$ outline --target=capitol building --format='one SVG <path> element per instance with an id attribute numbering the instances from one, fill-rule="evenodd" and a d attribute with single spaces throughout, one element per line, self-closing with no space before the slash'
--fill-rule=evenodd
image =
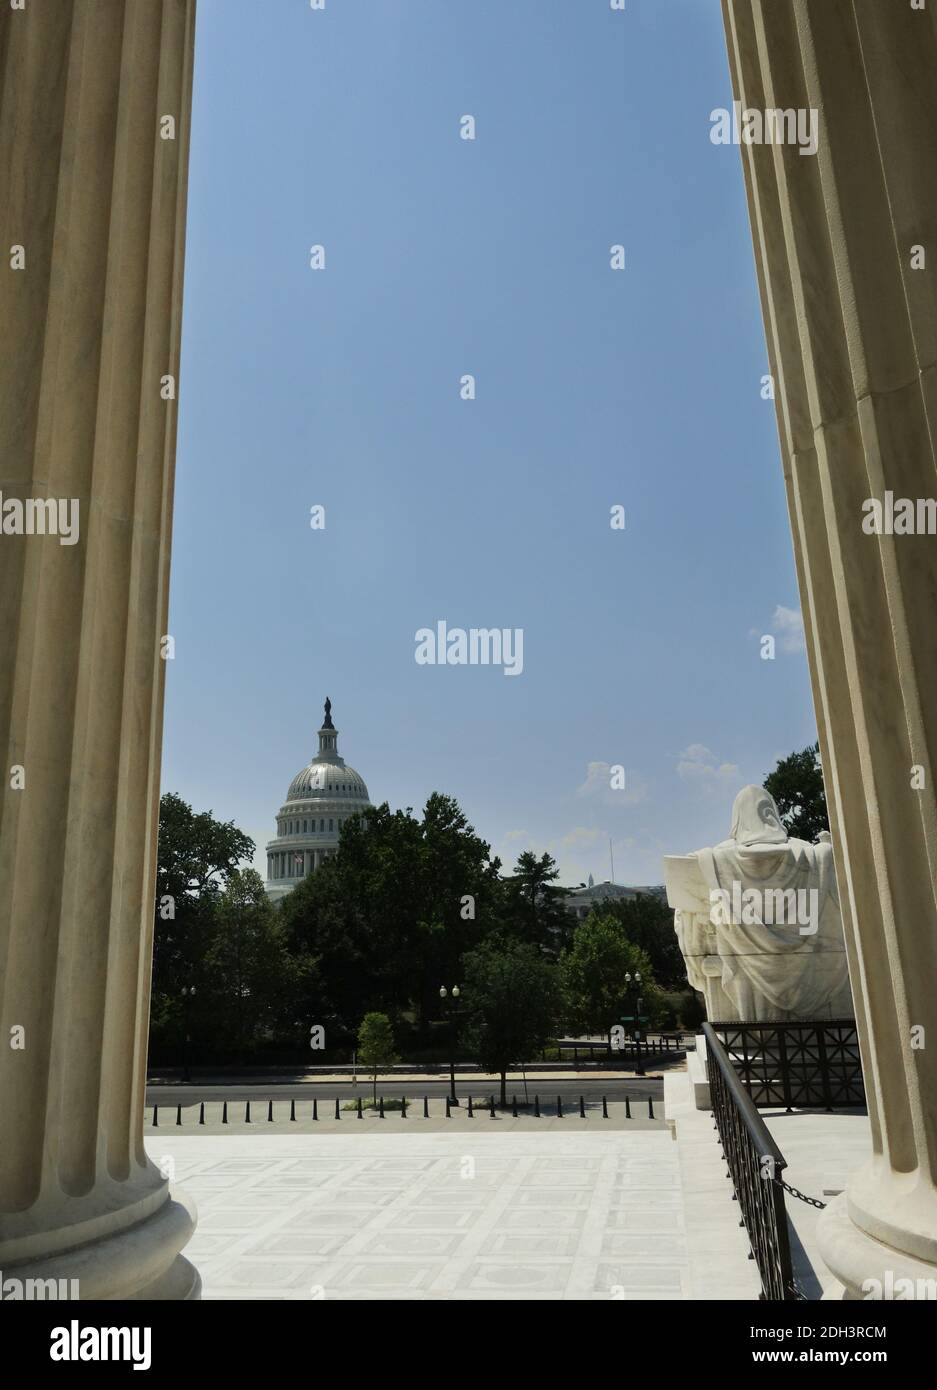
<path id="1" fill-rule="evenodd" d="M 273 902 L 281 899 L 338 848 L 341 827 L 350 816 L 369 807 L 368 790 L 362 777 L 345 763 L 336 750 L 338 733 L 332 722 L 330 700 L 326 697 L 324 721 L 318 733 L 319 749 L 313 760 L 296 775 L 290 785 L 286 799 L 277 816 L 277 835 L 267 845 L 267 895 Z"/>

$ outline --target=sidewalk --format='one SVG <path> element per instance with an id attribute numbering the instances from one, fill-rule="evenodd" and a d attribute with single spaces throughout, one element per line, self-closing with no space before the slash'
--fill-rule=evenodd
<path id="1" fill-rule="evenodd" d="M 330 1135 L 320 1139 L 290 1135 L 197 1139 L 174 1132 L 146 1139 L 147 1151 L 199 1206 L 198 1225 L 185 1253 L 202 1273 L 204 1299 L 473 1301 L 536 1300 L 640 1301 L 680 1300 L 689 1292 L 676 1147 L 666 1133 L 556 1132 L 539 1136 L 509 1132 L 486 1120 L 470 1140 L 465 1133 L 402 1132 L 399 1120 L 395 1132 Z"/>
<path id="2" fill-rule="evenodd" d="M 274 1086 L 323 1083 L 354 1086 L 355 1079 L 351 1070 L 323 1071 L 295 1071 L 223 1073 L 193 1069 L 189 1083 L 181 1082 L 181 1069 L 162 1069 L 147 1076 L 146 1087 L 190 1085 L 195 1086 Z M 584 1080 L 634 1080 L 661 1081 L 664 1075 L 656 1059 L 651 1069 L 642 1074 L 625 1068 L 599 1069 L 584 1064 L 577 1068 L 557 1069 L 548 1072 L 528 1070 L 526 1074 L 528 1089 L 532 1095 L 535 1087 L 547 1082 L 568 1082 L 580 1077 Z M 397 1072 L 381 1073 L 377 1085 L 418 1088 L 425 1083 L 449 1083 L 449 1070 L 439 1071 Z M 461 1071 L 457 1067 L 456 1080 L 458 1089 L 479 1088 L 487 1094 L 500 1089 L 500 1077 L 473 1071 Z M 511 1070 L 507 1075 L 508 1092 L 524 1089 L 524 1072 Z M 365 1090 L 372 1085 L 371 1077 L 360 1070 L 357 1074 L 357 1089 Z M 675 1059 L 668 1072 L 686 1071 L 686 1061 Z"/>

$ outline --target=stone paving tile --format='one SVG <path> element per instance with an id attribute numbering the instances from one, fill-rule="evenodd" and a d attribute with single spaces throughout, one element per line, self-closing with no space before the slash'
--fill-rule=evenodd
<path id="1" fill-rule="evenodd" d="M 176 1181 L 199 1206 L 199 1223 L 185 1254 L 200 1268 L 205 1299 L 369 1300 L 670 1300 L 690 1296 L 676 1147 L 667 1131 L 528 1132 L 515 1130 L 492 1133 L 450 1132 L 192 1136 L 161 1134 L 146 1140 L 156 1162 L 172 1162 Z"/>

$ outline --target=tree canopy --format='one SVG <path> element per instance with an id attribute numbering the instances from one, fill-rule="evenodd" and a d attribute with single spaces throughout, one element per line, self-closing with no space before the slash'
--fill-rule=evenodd
<path id="1" fill-rule="evenodd" d="M 219 822 L 210 811 L 197 813 L 177 795 L 169 793 L 161 798 L 157 861 L 153 983 L 151 1007 L 151 1050 L 156 1060 L 179 1053 L 188 1035 L 199 1052 L 236 1063 L 249 1060 L 263 1044 L 280 1039 L 297 1048 L 314 1020 L 308 1018 L 315 974 L 315 960 L 288 952 L 286 933 L 255 869 L 240 866 L 253 858 L 254 842 L 229 822 Z"/>
<path id="2" fill-rule="evenodd" d="M 556 958 L 569 942 L 576 921 L 565 905 L 569 890 L 555 885 L 559 875 L 554 859 L 546 851 L 538 857 L 530 850 L 520 854 L 512 875 L 504 880 L 504 909 L 509 931 L 519 940 L 539 948 L 549 957 Z"/>
<path id="3" fill-rule="evenodd" d="M 548 1040 L 557 1023 L 560 1003 L 556 970 L 533 945 L 508 938 L 493 937 L 465 956 L 464 964 L 464 1018 L 461 1031 L 463 1044 L 485 1069 L 499 1073 L 501 1080 L 501 1103 L 506 1104 L 506 1072 L 512 1065 L 529 1059 Z"/>
<path id="4" fill-rule="evenodd" d="M 572 946 L 560 959 L 559 973 L 565 1019 L 570 1029 L 579 1035 L 598 1033 L 608 1036 L 613 1026 L 621 1023 L 633 1004 L 626 976 L 641 974 L 642 1013 L 652 1015 L 657 993 L 649 956 L 631 941 L 621 920 L 613 914 L 593 912 L 577 928 Z"/>
<path id="5" fill-rule="evenodd" d="M 603 1032 L 622 1016 L 624 971 L 642 971 L 647 999 L 656 997 L 654 986 L 684 988 L 685 976 L 668 909 L 654 894 L 603 904 L 601 912 L 578 926 L 550 854 L 524 851 L 508 876 L 453 797 L 434 792 L 419 815 L 382 804 L 350 817 L 342 827 L 338 850 L 276 905 L 269 903 L 261 878 L 249 865 L 255 848 L 247 835 L 169 793 L 161 800 L 152 1027 L 154 1056 L 177 1055 L 188 1031 L 204 1056 L 236 1063 L 267 1055 L 306 1056 L 312 1027 L 328 1055 L 349 1056 L 364 1017 L 380 1014 L 408 1048 L 433 1053 L 443 1032 L 440 987 L 462 986 L 462 1047 L 473 1047 L 483 1064 L 501 1070 L 537 1050 L 560 1026 Z"/>
<path id="6" fill-rule="evenodd" d="M 764 787 L 775 799 L 784 826 L 790 836 L 814 843 L 821 832 L 829 829 L 828 811 L 819 752 L 819 743 L 815 744 L 801 751 L 793 753 L 778 761 L 776 768 L 764 779 Z"/>

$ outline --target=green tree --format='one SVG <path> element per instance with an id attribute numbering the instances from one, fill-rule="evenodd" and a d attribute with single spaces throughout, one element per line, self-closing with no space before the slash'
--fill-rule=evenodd
<path id="1" fill-rule="evenodd" d="M 211 811 L 196 812 L 178 796 L 168 792 L 161 797 L 158 833 L 151 1022 L 151 1050 L 157 1057 L 161 1049 L 180 1047 L 187 1027 L 196 1032 L 206 996 L 200 988 L 205 958 L 214 930 L 214 915 L 219 899 L 243 862 L 252 860 L 255 844 L 231 822 L 219 822 Z M 181 994 L 182 985 L 196 984 L 196 995 L 188 1004 Z"/>
<path id="2" fill-rule="evenodd" d="M 385 1013 L 369 1012 L 363 1019 L 358 1029 L 357 1042 L 357 1054 L 363 1066 L 373 1077 L 373 1102 L 377 1104 L 377 1083 L 379 1072 L 388 1068 L 397 1062 L 398 1058 L 394 1050 L 394 1036 L 391 1021 Z"/>
<path id="3" fill-rule="evenodd" d="M 819 743 L 815 744 L 778 761 L 776 768 L 764 778 L 764 788 L 775 798 L 783 825 L 790 836 L 814 843 L 821 832 L 829 830 L 829 820 L 819 752 Z"/>
<path id="4" fill-rule="evenodd" d="M 454 799 L 433 792 L 419 820 L 410 809 L 392 812 L 386 803 L 349 819 L 342 829 L 338 852 L 283 900 L 281 913 L 293 950 L 315 956 L 326 997 L 321 1002 L 336 1023 L 350 1031 L 363 1010 L 384 1010 L 399 1025 L 405 1014 L 415 1012 L 423 1023 L 438 1016 L 438 988 L 460 979 L 462 955 L 497 925 L 501 890 L 498 861 L 474 831 Z"/>
<path id="5" fill-rule="evenodd" d="M 261 1045 L 285 1034 L 294 1034 L 303 1021 L 295 1016 L 303 1012 L 302 996 L 308 984 L 309 962 L 288 953 L 284 928 L 268 899 L 261 878 L 252 868 L 234 874 L 215 905 L 197 996 L 203 1026 L 217 1053 L 242 1063 L 249 1061 Z"/>
<path id="6" fill-rule="evenodd" d="M 421 827 L 419 878 L 418 939 L 416 945 L 419 979 L 414 1000 L 422 1020 L 439 1015 L 439 985 L 455 983 L 461 976 L 461 958 L 498 926 L 502 888 L 500 859 L 491 856 L 490 845 L 478 837 L 454 798 L 433 792 L 425 805 Z"/>
<path id="7" fill-rule="evenodd" d="M 628 940 L 646 954 L 655 981 L 663 990 L 684 990 L 687 986 L 686 969 L 674 927 L 674 916 L 664 897 L 655 893 L 642 893 L 631 899 L 612 900 L 602 904 L 600 915 L 618 919 Z"/>
<path id="8" fill-rule="evenodd" d="M 501 1105 L 506 1105 L 506 1070 L 514 1063 L 525 1062 L 544 1045 L 555 1027 L 559 1011 L 559 998 L 555 967 L 544 960 L 538 947 L 516 940 L 491 938 L 465 956 L 462 996 L 465 1008 L 462 1037 L 465 1046 L 484 1068 L 499 1073 Z"/>
<path id="9" fill-rule="evenodd" d="M 538 858 L 533 851 L 524 851 L 518 858 L 513 874 L 504 883 L 504 910 L 506 930 L 521 941 L 539 948 L 547 956 L 555 959 L 570 941 L 575 924 L 575 918 L 565 905 L 569 890 L 555 885 L 559 872 L 553 859 L 546 851 Z"/>
<path id="10" fill-rule="evenodd" d="M 233 822 L 219 822 L 210 811 L 197 813 L 175 793 L 165 793 L 160 800 L 159 832 L 157 862 L 157 895 L 170 894 L 180 901 L 187 896 L 199 897 L 211 892 L 218 892 L 229 880 L 240 864 L 253 858 L 255 847 L 251 839 L 236 828 Z"/>
<path id="11" fill-rule="evenodd" d="M 631 941 L 622 922 L 612 913 L 592 911 L 578 926 L 571 946 L 560 959 L 559 970 L 566 1022 L 572 1031 L 582 1034 L 601 1033 L 610 1038 L 612 1026 L 619 1024 L 631 1005 L 625 974 L 641 974 L 642 1012 L 653 1018 L 659 1006 L 659 996 L 648 955 Z"/>

